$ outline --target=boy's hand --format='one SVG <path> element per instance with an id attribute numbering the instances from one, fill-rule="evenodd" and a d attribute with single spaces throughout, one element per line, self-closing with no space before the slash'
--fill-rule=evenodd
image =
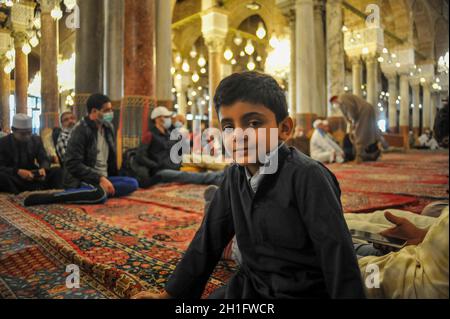
<path id="1" fill-rule="evenodd" d="M 34 175 L 30 170 L 20 169 L 17 172 L 18 176 L 23 179 L 28 181 L 32 181 L 34 179 Z"/>
<path id="2" fill-rule="evenodd" d="M 39 181 L 45 181 L 46 175 L 46 170 L 44 169 L 39 169 L 38 172 L 39 173 L 39 177 L 35 178 Z"/>
<path id="3" fill-rule="evenodd" d="M 131 299 L 161 299 L 159 300 L 166 299 L 171 299 L 170 295 L 166 292 L 165 291 L 161 293 L 156 293 L 147 291 L 143 291 L 132 297 Z"/>
<path id="4" fill-rule="evenodd" d="M 421 243 L 427 234 L 427 230 L 424 230 L 417 227 L 415 225 L 405 218 L 400 217 L 396 216 L 389 212 L 385 212 L 385 216 L 387 220 L 396 225 L 395 227 L 386 230 L 380 233 L 382 236 L 397 238 L 402 239 L 407 241 L 407 245 L 417 245 Z"/>

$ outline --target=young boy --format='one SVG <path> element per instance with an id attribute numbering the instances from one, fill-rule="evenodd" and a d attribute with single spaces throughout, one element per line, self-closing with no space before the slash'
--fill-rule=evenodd
<path id="1" fill-rule="evenodd" d="M 211 298 L 252 298 L 364 298 L 362 282 L 351 238 L 343 216 L 338 181 L 328 169 L 293 148 L 289 148 L 283 144 L 291 135 L 294 121 L 288 116 L 285 94 L 275 80 L 269 76 L 253 72 L 232 75 L 222 81 L 217 90 L 214 102 L 223 130 L 258 128 L 255 141 L 257 147 L 265 145 L 271 154 L 278 154 L 278 166 L 275 174 L 261 174 L 262 162 L 252 163 L 249 150 L 253 147 L 249 141 L 246 147 L 237 149 L 236 143 L 232 143 L 233 153 L 244 152 L 240 162 L 231 166 L 226 170 L 224 180 L 214 197 L 201 226 L 181 261 L 168 282 L 162 294 L 156 295 L 146 292 L 136 295 L 135 299 L 199 298 L 224 249 L 235 235 L 242 255 L 242 266 L 226 285 L 214 292 Z M 278 129 L 278 145 L 270 148 L 269 129 Z"/>

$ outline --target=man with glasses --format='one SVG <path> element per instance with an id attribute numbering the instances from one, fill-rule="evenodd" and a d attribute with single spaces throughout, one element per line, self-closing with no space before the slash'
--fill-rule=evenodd
<path id="1" fill-rule="evenodd" d="M 24 114 L 16 114 L 13 119 L 12 129 L 12 133 L 0 139 L 0 192 L 18 194 L 25 191 L 30 191 L 50 189 L 62 189 L 62 173 L 60 169 L 56 168 L 50 168 L 50 162 L 43 145 L 42 139 L 38 136 L 32 134 L 32 118 Z"/>

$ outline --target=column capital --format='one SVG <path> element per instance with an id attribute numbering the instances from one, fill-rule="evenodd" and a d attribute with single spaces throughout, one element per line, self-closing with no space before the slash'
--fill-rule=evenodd
<path id="1" fill-rule="evenodd" d="M 214 50 L 220 50 L 224 44 L 229 29 L 228 24 L 228 12 L 222 9 L 213 7 L 207 10 L 202 16 L 202 33 L 208 48 L 214 52 L 217 52 Z"/>
<path id="2" fill-rule="evenodd" d="M 21 47 L 28 42 L 28 35 L 26 32 L 18 31 L 14 31 L 12 34 L 12 35 L 14 39 L 14 44 L 16 48 Z"/>
<path id="3" fill-rule="evenodd" d="M 410 86 L 411 86 L 413 90 L 419 90 L 420 88 L 420 78 L 418 77 L 410 77 L 409 80 Z"/>
<path id="4" fill-rule="evenodd" d="M 51 12 L 60 1 L 58 0 L 40 0 L 40 6 L 42 15 L 43 14 L 50 14 Z"/>
<path id="5" fill-rule="evenodd" d="M 361 64 L 361 57 L 359 56 L 354 55 L 356 56 L 351 56 L 349 57 L 350 59 L 351 64 L 353 65 L 357 65 Z"/>
<path id="6" fill-rule="evenodd" d="M 25 1 L 15 2 L 11 9 L 11 17 L 10 17 L 13 29 L 16 32 L 27 32 L 27 31 L 34 16 L 35 3 L 30 1 Z"/>
<path id="7" fill-rule="evenodd" d="M 385 77 L 387 78 L 389 82 L 392 81 L 396 81 L 397 79 L 397 74 L 394 70 L 394 72 L 384 72 Z"/>
<path id="8" fill-rule="evenodd" d="M 325 4 L 323 0 L 314 0 L 314 13 L 317 14 L 323 15 L 324 10 L 325 8 Z"/>
<path id="9" fill-rule="evenodd" d="M 362 55 L 362 59 L 367 63 L 377 63 L 378 54 L 375 52 L 370 52 L 372 53 L 364 54 Z"/>

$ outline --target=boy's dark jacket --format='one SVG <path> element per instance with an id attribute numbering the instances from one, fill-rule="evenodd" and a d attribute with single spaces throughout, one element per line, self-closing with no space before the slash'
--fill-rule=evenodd
<path id="1" fill-rule="evenodd" d="M 364 298 L 364 291 L 351 237 L 343 216 L 340 198 L 341 192 L 335 176 L 323 165 L 302 154 L 295 149 L 282 146 L 279 150 L 279 167 L 275 174 L 264 176 L 256 194 L 251 191 L 243 166 L 233 165 L 227 169 L 223 183 L 217 192 L 199 230 L 196 234 L 184 257 L 177 267 L 165 288 L 170 295 L 176 298 L 199 298 L 225 247 L 235 235 L 242 255 L 243 263 L 224 289 L 222 298 Z"/>
<path id="2" fill-rule="evenodd" d="M 84 117 L 73 130 L 67 146 L 64 165 L 64 188 L 79 188 L 82 182 L 93 185 L 98 185 L 101 177 L 94 169 L 97 159 L 97 133 L 98 131 L 96 122 L 89 119 L 89 117 Z M 104 135 L 109 147 L 108 168 L 108 176 L 118 176 L 114 128 L 110 123 L 106 122 L 102 124 L 104 129 Z"/>

